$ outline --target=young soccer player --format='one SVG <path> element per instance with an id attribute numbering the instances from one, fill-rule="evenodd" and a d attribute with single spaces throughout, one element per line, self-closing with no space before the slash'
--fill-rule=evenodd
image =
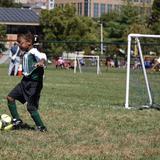
<path id="1" fill-rule="evenodd" d="M 46 56 L 45 54 L 41 54 L 37 49 L 33 47 L 34 38 L 32 34 L 28 33 L 29 34 L 24 34 L 18 35 L 17 40 L 19 44 L 20 49 L 24 52 L 23 57 L 23 62 L 22 66 L 23 72 L 23 77 L 20 83 L 15 86 L 8 95 L 7 97 L 8 103 L 8 107 L 13 118 L 13 123 L 14 129 L 19 129 L 24 128 L 24 124 L 22 120 L 20 118 L 19 114 L 18 114 L 15 100 L 16 100 L 20 101 L 23 105 L 26 101 L 27 103 L 27 110 L 30 114 L 32 118 L 35 123 L 36 127 L 35 129 L 42 132 L 48 131 L 47 130 L 42 120 L 38 111 L 40 94 L 43 86 L 43 80 L 44 68 L 46 60 Z"/>

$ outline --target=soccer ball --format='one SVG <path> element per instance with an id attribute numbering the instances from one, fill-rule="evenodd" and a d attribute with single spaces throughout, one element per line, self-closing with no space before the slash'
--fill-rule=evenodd
<path id="1" fill-rule="evenodd" d="M 2 114 L 0 117 L 0 130 L 11 130 L 13 128 L 12 119 L 11 117 L 6 114 Z"/>

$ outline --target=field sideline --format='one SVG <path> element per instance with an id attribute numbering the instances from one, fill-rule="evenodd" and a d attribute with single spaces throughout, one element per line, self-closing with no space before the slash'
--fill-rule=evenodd
<path id="1" fill-rule="evenodd" d="M 0 132 L 0 147 L 1 151 L 0 154 L 1 160 L 33 160 L 114 160 L 160 160 L 160 112 L 156 110 L 124 110 L 125 88 L 125 81 L 126 75 L 125 70 L 118 70 L 114 69 L 106 71 L 105 68 L 101 75 L 97 76 L 96 73 L 81 73 L 74 74 L 72 70 L 57 70 L 50 65 L 45 72 L 44 86 L 40 102 L 40 112 L 45 123 L 48 129 L 48 133 L 41 133 L 33 131 L 16 131 Z M 7 65 L 0 65 L 0 114 L 4 113 L 9 114 L 5 97 L 12 88 L 22 79 L 18 77 L 9 77 L 7 74 Z M 23 121 L 33 125 L 33 123 L 27 112 L 25 107 L 19 103 L 17 103 L 19 112 Z"/>

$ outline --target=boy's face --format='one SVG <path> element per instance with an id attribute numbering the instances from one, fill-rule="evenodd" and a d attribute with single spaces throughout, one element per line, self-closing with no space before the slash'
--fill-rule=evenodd
<path id="1" fill-rule="evenodd" d="M 19 46 L 22 51 L 28 51 L 31 47 L 31 42 L 30 42 L 25 39 L 21 37 L 18 41 L 19 42 Z"/>

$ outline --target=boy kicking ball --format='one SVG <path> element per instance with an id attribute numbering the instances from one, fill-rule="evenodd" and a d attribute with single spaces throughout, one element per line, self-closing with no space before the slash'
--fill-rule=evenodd
<path id="1" fill-rule="evenodd" d="M 20 49 L 24 52 L 23 59 L 22 70 L 23 68 L 23 77 L 20 83 L 17 84 L 11 91 L 8 95 L 7 98 L 8 103 L 8 107 L 13 118 L 13 128 L 16 129 L 21 129 L 25 128 L 25 123 L 21 120 L 19 115 L 17 111 L 16 102 L 16 100 L 20 101 L 23 104 L 27 102 L 27 110 L 35 123 L 36 127 L 35 130 L 43 132 L 47 131 L 47 129 L 44 124 L 42 120 L 38 111 L 40 95 L 41 91 L 43 87 L 43 79 L 44 69 L 45 63 L 47 59 L 45 54 L 41 54 L 37 49 L 33 47 L 34 38 L 32 34 L 28 33 L 29 34 L 22 34 L 18 35 L 17 39 Z"/>

